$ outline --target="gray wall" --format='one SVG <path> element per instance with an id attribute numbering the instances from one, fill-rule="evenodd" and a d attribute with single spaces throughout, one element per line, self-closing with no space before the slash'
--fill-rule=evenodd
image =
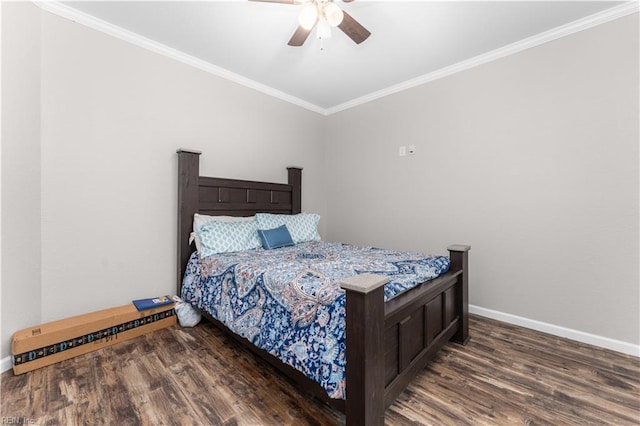
<path id="1" fill-rule="evenodd" d="M 3 44 L 3 64 L 13 63 L 3 70 L 4 84 L 3 113 L 3 204 L 2 357 L 8 356 L 10 335 L 19 328 L 126 303 L 133 299 L 175 292 L 177 199 L 177 147 L 201 149 L 201 171 L 207 175 L 287 182 L 286 165 L 303 166 L 303 209 L 324 215 L 323 160 L 323 135 L 324 117 L 148 51 L 43 11 L 30 3 L 3 4 Z M 14 61 L 20 54 L 29 56 L 26 61 Z"/>
<path id="2" fill-rule="evenodd" d="M 2 3 L 2 292 L 1 357 L 8 356 L 10 335 L 19 328 L 125 303 L 135 298 L 175 291 L 176 147 L 202 149 L 202 172 L 211 175 L 286 182 L 285 165 L 303 166 L 303 209 L 320 213 L 322 232 L 327 239 L 441 253 L 448 243 L 471 243 L 471 301 L 474 305 L 638 344 L 638 16 L 628 17 L 326 118 L 41 11 L 32 3 Z M 399 145 L 417 145 L 416 156 L 397 157 Z"/>
<path id="3" fill-rule="evenodd" d="M 450 243 L 469 243 L 471 268 L 470 303 L 481 307 L 634 344 L 639 344 L 638 201 L 638 18 L 635 14 L 461 73 L 330 116 L 327 122 L 327 236 L 332 240 L 441 253 Z M 398 157 L 398 146 L 416 145 L 415 156 Z"/>
<path id="4" fill-rule="evenodd" d="M 41 211 L 40 97 L 41 93 L 40 76 L 41 33 L 40 28 L 40 10 L 34 5 L 2 2 L 2 96 L 2 166 L 1 170 L 2 200 L 2 231 L 1 254 L 2 258 L 1 283 L 2 305 L 0 323 L 2 328 L 1 353 L 2 359 L 9 354 L 9 338 L 12 332 L 41 322 L 41 230 L 40 219 Z"/>

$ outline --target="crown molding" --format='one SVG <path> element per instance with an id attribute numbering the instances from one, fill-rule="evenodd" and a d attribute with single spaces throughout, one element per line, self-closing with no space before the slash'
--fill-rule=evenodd
<path id="1" fill-rule="evenodd" d="M 633 0 L 550 30 L 432 72 L 329 108 L 323 108 L 205 61 L 117 26 L 56 1 L 33 1 L 37 6 L 44 10 L 167 57 L 171 58 L 209 73 L 325 116 L 333 114 L 451 75 L 558 39 L 632 14 L 640 12 L 640 1 Z"/>
<path id="2" fill-rule="evenodd" d="M 627 2 L 600 12 L 538 34 L 508 45 L 421 76 L 386 88 L 352 100 L 325 110 L 325 115 L 329 115 L 355 107 L 389 95 L 393 94 L 464 71 L 489 62 L 494 61 L 561 38 L 614 20 L 638 12 L 640 8 L 640 2 L 636 0 Z"/>
<path id="3" fill-rule="evenodd" d="M 56 1 L 32 1 L 36 5 L 46 11 L 122 40 L 161 55 L 165 56 L 214 75 L 247 87 L 311 111 L 325 115 L 325 109 L 303 100 L 220 67 L 148 38 L 105 21 Z"/>

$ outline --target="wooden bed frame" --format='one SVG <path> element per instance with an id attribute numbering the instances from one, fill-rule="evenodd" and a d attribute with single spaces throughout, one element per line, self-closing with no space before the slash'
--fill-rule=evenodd
<path id="1" fill-rule="evenodd" d="M 231 332 L 226 326 L 204 313 L 207 318 L 255 353 L 277 368 L 307 391 L 345 413 L 347 425 L 383 425 L 385 410 L 446 342 L 450 340 L 463 345 L 468 341 L 468 245 L 453 245 L 448 247 L 451 261 L 450 271 L 433 280 L 423 283 L 385 303 L 383 289 L 388 278 L 369 274 L 359 275 L 340 283 L 346 294 L 346 325 L 347 345 L 346 384 L 347 400 L 331 400 L 321 386 L 267 352 Z M 288 167 L 288 184 L 272 183 L 205 177 L 199 175 L 199 151 L 179 149 L 177 261 L 178 265 L 178 294 L 181 295 L 182 279 L 190 256 L 193 251 L 188 242 L 192 227 L 194 213 L 213 215 L 250 216 L 258 212 L 296 214 L 301 212 L 301 168 Z"/>

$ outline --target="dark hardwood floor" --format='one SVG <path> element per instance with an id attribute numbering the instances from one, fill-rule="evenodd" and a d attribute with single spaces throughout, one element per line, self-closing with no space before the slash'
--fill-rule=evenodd
<path id="1" fill-rule="evenodd" d="M 344 423 L 344 416 L 298 391 L 288 381 L 208 323 L 203 323 L 193 329 L 169 328 L 19 376 L 7 372 L 1 375 L 0 420 L 36 424 L 66 425 L 97 424 L 132 425 L 282 425 L 326 425 Z M 605 424 L 640 425 L 640 359 L 593 347 L 477 316 L 471 316 L 471 341 L 464 347 L 449 343 L 386 412 L 386 423 L 390 425 L 531 424 L 565 425 Z"/>

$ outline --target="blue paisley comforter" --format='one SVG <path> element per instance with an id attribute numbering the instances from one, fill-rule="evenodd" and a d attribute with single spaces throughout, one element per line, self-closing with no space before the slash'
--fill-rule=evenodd
<path id="1" fill-rule="evenodd" d="M 338 285 L 342 279 L 361 273 L 373 273 L 389 276 L 390 282 L 384 287 L 386 301 L 420 283 L 434 278 L 448 270 L 450 266 L 449 257 L 426 257 L 421 254 L 360 247 L 336 243 L 312 242 L 271 250 L 255 250 L 223 254 L 200 259 L 197 252 L 192 253 L 183 281 L 182 298 L 208 313 L 239 335 L 272 354 L 320 384 L 331 398 L 344 399 L 346 395 L 345 382 L 345 293 Z"/>

